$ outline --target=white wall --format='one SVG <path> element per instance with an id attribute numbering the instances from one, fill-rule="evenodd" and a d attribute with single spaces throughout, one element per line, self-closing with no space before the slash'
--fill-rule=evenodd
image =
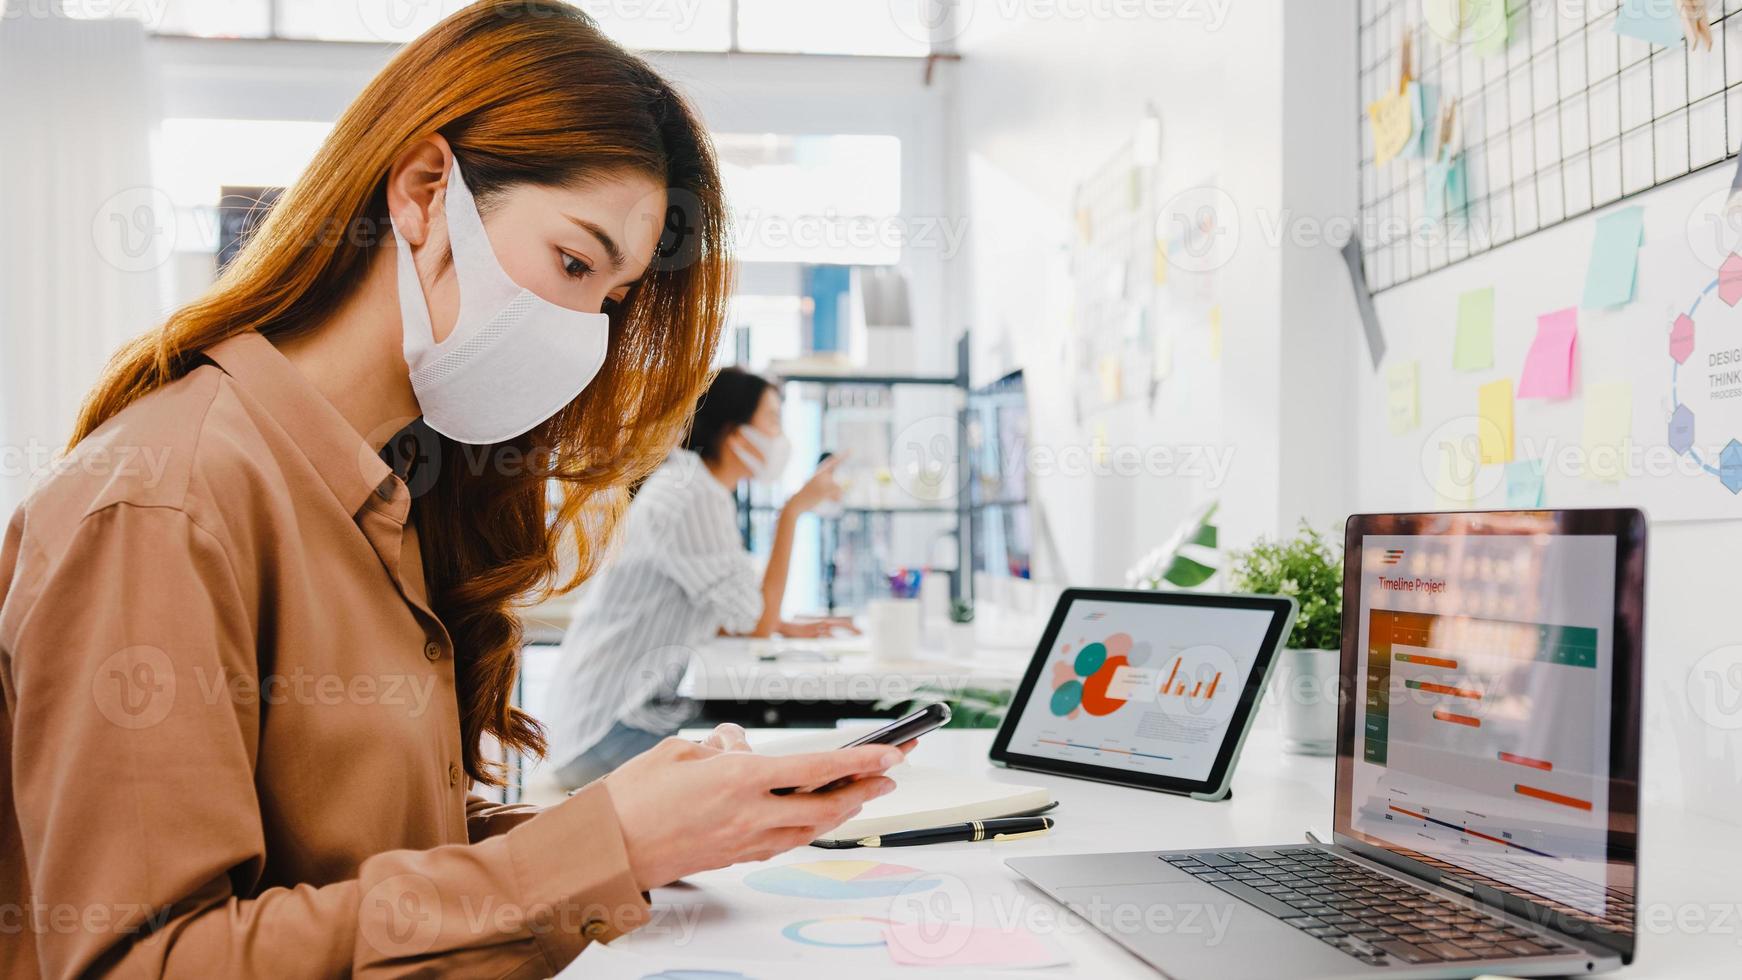
<path id="1" fill-rule="evenodd" d="M 1346 457 L 1352 302 L 1335 248 L 1294 233 L 1321 229 L 1327 216 L 1350 214 L 1354 205 L 1354 4 L 1343 0 L 1179 5 L 1175 17 L 1046 17 L 1047 6 L 970 3 L 956 98 L 970 251 L 951 269 L 974 332 L 976 374 L 1025 368 L 1036 413 L 1035 444 L 1052 451 L 1089 448 L 1100 433 L 1112 447 L 1198 447 L 1233 456 L 1225 483 L 1151 472 L 1136 476 L 1037 477 L 1034 484 L 1059 554 L 1050 574 L 1073 584 L 1118 583 L 1128 567 L 1168 535 L 1196 501 L 1218 497 L 1225 539 L 1237 543 L 1290 527 L 1303 515 L 1324 526 L 1347 513 L 1349 469 L 1326 462 Z M 1079 426 L 1064 408 L 1074 381 L 1059 370 L 1072 286 L 1066 263 L 1074 188 L 1129 140 L 1140 115 L 1152 105 L 1161 117 L 1160 191 L 1164 199 L 1210 182 L 1231 196 L 1239 245 L 1217 276 L 1223 312 L 1222 357 L 1215 359 L 1202 326 L 1183 332 L 1164 399 L 1153 412 L 1139 400 L 1087 415 Z"/>

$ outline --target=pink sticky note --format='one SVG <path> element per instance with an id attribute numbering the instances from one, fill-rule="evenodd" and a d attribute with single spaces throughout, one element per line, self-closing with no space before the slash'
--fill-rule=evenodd
<path id="1" fill-rule="evenodd" d="M 1577 308 L 1570 308 L 1539 316 L 1537 334 L 1527 355 L 1516 396 L 1520 398 L 1565 398 L 1572 393 L 1577 336 Z"/>
<path id="2" fill-rule="evenodd" d="M 1069 958 L 1029 931 L 975 927 L 965 923 L 909 922 L 885 926 L 886 948 L 897 965 L 931 967 L 1044 967 L 1069 963 Z"/>

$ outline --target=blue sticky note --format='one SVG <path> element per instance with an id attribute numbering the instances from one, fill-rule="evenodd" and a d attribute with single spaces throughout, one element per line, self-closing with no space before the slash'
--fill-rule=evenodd
<path id="1" fill-rule="evenodd" d="M 1445 217 L 1447 208 L 1446 196 L 1450 165 L 1440 161 L 1435 161 L 1428 164 L 1425 174 L 1424 204 L 1427 217 L 1431 220 L 1440 220 Z"/>
<path id="2" fill-rule="evenodd" d="M 1464 157 L 1461 153 L 1449 160 L 1446 187 L 1447 209 L 1449 213 L 1461 213 L 1466 208 L 1468 199 L 1467 176 Z"/>
<path id="3" fill-rule="evenodd" d="M 1463 155 L 1459 154 L 1449 160 L 1434 161 L 1427 166 L 1425 177 L 1425 209 L 1429 220 L 1442 220 L 1449 214 L 1461 213 L 1467 205 L 1467 180 L 1465 172 Z"/>
<path id="4" fill-rule="evenodd" d="M 1661 46 L 1672 47 L 1684 44 L 1684 35 L 1678 0 L 1623 0 L 1616 16 L 1615 31 L 1619 34 L 1640 39 Z"/>
<path id="5" fill-rule="evenodd" d="M 1412 111 L 1416 121 L 1415 134 L 1399 155 L 1406 158 L 1420 159 L 1429 157 L 1432 152 L 1435 132 L 1437 125 L 1438 93 L 1435 86 L 1411 81 L 1408 92 L 1412 102 Z"/>
<path id="6" fill-rule="evenodd" d="M 1507 506 L 1512 508 L 1531 509 L 1542 507 L 1544 498 L 1545 466 L 1542 460 L 1517 460 L 1504 466 Z"/>
<path id="7" fill-rule="evenodd" d="M 1633 301 L 1637 275 L 1638 251 L 1643 237 L 1643 208 L 1635 206 L 1613 212 L 1598 219 L 1589 263 L 1582 307 L 1588 309 L 1618 307 Z"/>

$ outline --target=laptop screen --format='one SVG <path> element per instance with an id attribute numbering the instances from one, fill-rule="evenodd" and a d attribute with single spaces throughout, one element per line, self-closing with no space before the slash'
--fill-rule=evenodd
<path id="1" fill-rule="evenodd" d="M 1344 683 L 1336 820 L 1338 832 L 1436 871 L 1444 881 L 1491 889 L 1607 931 L 1632 933 L 1637 804 L 1639 605 L 1642 601 L 1642 544 L 1601 516 L 1633 512 L 1517 512 L 1474 515 L 1421 515 L 1351 520 L 1345 591 Z"/>

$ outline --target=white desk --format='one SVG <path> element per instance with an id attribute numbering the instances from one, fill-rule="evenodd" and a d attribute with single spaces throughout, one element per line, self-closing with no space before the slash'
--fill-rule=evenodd
<path id="1" fill-rule="evenodd" d="M 955 844 L 871 852 L 800 849 L 769 863 L 868 857 L 915 866 L 940 874 L 980 912 L 987 903 L 1024 903 L 1023 923 L 1033 927 L 1036 916 L 1054 924 L 1055 941 L 1071 956 L 1071 965 L 1000 974 L 1039 980 L 1067 977 L 1156 977 L 1156 972 L 1025 884 L 1001 862 L 1017 855 L 1295 843 L 1307 828 L 1328 838 L 1333 773 L 1330 759 L 1282 755 L 1274 731 L 1255 730 L 1248 741 L 1229 802 L 1215 804 L 1071 779 L 997 769 L 985 763 L 992 732 L 943 730 L 924 737 L 913 761 L 1016 783 L 1048 785 L 1060 801 L 1057 830 L 1043 838 L 994 844 Z M 1633 966 L 1614 977 L 1682 979 L 1742 976 L 1742 834 L 1734 827 L 1656 806 L 1645 805 L 1639 955 Z M 720 907 L 719 895 L 744 895 L 736 883 L 753 865 L 699 875 L 683 886 L 658 890 L 653 897 L 666 925 L 623 937 L 611 949 L 627 953 L 724 957 L 708 936 L 737 935 L 756 924 L 754 909 Z M 740 904 L 786 903 L 787 917 L 827 913 L 826 903 L 756 895 Z M 937 976 L 941 973 L 885 965 L 878 976 Z M 755 966 L 720 958 L 714 968 L 756 974 Z M 585 956 L 566 974 L 577 979 L 588 976 Z M 992 976 L 958 969 L 953 976 Z M 852 973 L 844 969 L 828 974 L 842 979 Z"/>
<path id="2" fill-rule="evenodd" d="M 818 640 L 721 638 L 699 649 L 680 687 L 680 693 L 694 700 L 785 703 L 906 700 L 922 688 L 956 690 L 968 687 L 1013 691 L 1032 655 L 1032 650 L 982 649 L 971 659 L 952 659 L 942 652 L 921 651 L 922 658 L 904 662 L 873 661 L 864 637 L 849 636 Z"/>

